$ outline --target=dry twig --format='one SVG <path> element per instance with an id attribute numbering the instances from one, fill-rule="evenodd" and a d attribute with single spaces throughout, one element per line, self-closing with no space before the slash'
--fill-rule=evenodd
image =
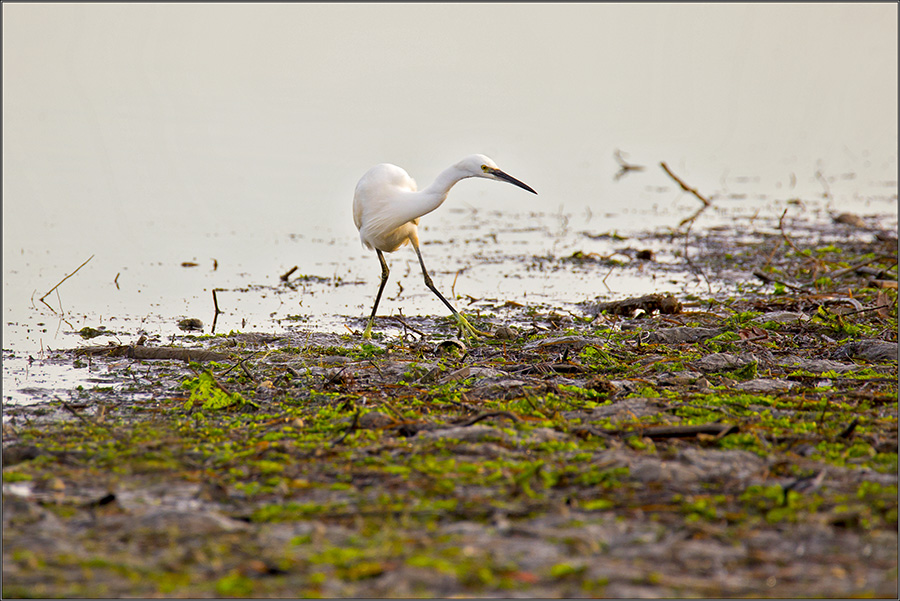
<path id="1" fill-rule="evenodd" d="M 404 320 L 400 317 L 396 316 L 392 316 L 393 319 L 397 321 L 401 324 L 406 328 L 418 334 L 423 337 L 427 336 L 423 332 L 410 325 Z"/>
<path id="2" fill-rule="evenodd" d="M 77 411 L 74 407 L 67 403 L 58 396 L 53 397 L 62 404 L 63 408 L 73 415 L 89 427 L 96 427 L 105 431 L 118 440 L 122 440 L 122 437 L 108 427 L 99 423 L 94 420 L 87 418 Z"/>
<path id="3" fill-rule="evenodd" d="M 868 265 L 874 262 L 893 259 L 894 263 L 896 263 L 896 258 L 887 256 L 880 255 L 861 262 L 855 265 L 832 272 L 828 275 L 833 279 L 840 277 L 849 273 L 855 272 Z M 880 274 L 884 272 L 884 270 L 879 271 L 877 270 L 871 270 L 876 271 Z M 872 275 L 871 273 L 866 275 Z"/>
<path id="4" fill-rule="evenodd" d="M 287 282 L 289 278 L 298 268 L 299 267 L 295 265 L 289 270 L 285 273 L 280 276 L 281 281 L 286 282 Z"/>
<path id="5" fill-rule="evenodd" d="M 454 424 L 454 427 L 467 427 L 485 419 L 493 417 L 504 417 L 516 422 L 522 421 L 515 415 L 506 411 L 496 411 L 494 412 L 485 412 L 467 419 L 462 422 Z"/>
<path id="6" fill-rule="evenodd" d="M 214 317 L 211 328 L 211 334 L 214 334 L 218 315 L 224 313 L 218 308 L 217 297 L 217 291 L 221 289 L 214 288 L 212 291 L 215 312 Z"/>
<path id="7" fill-rule="evenodd" d="M 753 275 L 761 280 L 766 283 L 776 283 L 782 285 L 795 291 L 801 292 L 805 292 L 807 290 L 803 287 L 794 285 L 778 279 L 772 277 L 759 271 L 754 271 Z"/>
<path id="8" fill-rule="evenodd" d="M 94 255 L 92 255 L 80 265 L 71 273 L 67 275 L 59 282 L 39 299 L 40 302 L 42 302 L 55 313 L 57 312 L 43 300 L 51 293 L 59 287 L 65 281 L 76 273 L 93 258 Z"/>
<path id="9" fill-rule="evenodd" d="M 227 356 L 216 352 L 199 349 L 193 349 L 174 347 L 148 347 L 137 345 L 120 345 L 116 346 L 97 346 L 83 347 L 75 349 L 75 355 L 103 355 L 111 357 L 123 357 L 141 360 L 182 360 L 188 362 L 220 361 L 226 359 Z"/>
<path id="10" fill-rule="evenodd" d="M 665 172 L 681 187 L 683 191 L 691 193 L 703 203 L 704 207 L 709 207 L 712 203 L 695 189 L 688 185 L 671 171 L 665 162 L 661 162 L 660 165 Z"/>

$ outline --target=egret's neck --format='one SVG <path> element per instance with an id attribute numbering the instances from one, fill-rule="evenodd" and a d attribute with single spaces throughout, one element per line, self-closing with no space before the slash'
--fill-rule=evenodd
<path id="1" fill-rule="evenodd" d="M 441 172 L 430 186 L 417 192 L 408 192 L 404 194 L 405 202 L 399 202 L 392 205 L 388 221 L 382 225 L 388 230 L 399 227 L 433 211 L 444 203 L 450 190 L 456 182 L 471 176 L 453 166 Z"/>
<path id="2" fill-rule="evenodd" d="M 432 183 L 426 188 L 419 192 L 421 205 L 422 215 L 426 214 L 436 209 L 445 201 L 450 190 L 455 184 L 470 175 L 463 172 L 455 166 L 451 166 L 440 173 Z"/>

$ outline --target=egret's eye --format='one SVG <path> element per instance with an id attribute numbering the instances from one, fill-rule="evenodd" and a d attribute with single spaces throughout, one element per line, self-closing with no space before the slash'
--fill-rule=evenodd
<path id="1" fill-rule="evenodd" d="M 483 172 L 488 173 L 492 170 L 491 169 L 490 167 L 486 165 L 482 165 L 481 168 Z"/>

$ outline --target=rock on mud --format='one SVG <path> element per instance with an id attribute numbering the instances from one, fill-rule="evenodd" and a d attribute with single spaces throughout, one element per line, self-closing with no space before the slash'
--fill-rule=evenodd
<path id="1" fill-rule="evenodd" d="M 888 342 L 877 340 L 860 340 L 846 344 L 838 349 L 832 354 L 832 358 L 837 359 L 848 359 L 857 358 L 866 360 L 871 362 L 894 361 L 898 361 L 898 343 L 894 342 Z"/>

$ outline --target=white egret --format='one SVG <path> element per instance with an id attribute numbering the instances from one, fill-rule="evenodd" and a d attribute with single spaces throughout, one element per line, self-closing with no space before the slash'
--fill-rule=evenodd
<path id="1" fill-rule="evenodd" d="M 363 175 L 356 186 L 353 205 L 353 217 L 363 245 L 376 251 L 382 270 L 381 281 L 372 311 L 363 335 L 365 339 L 371 338 L 371 331 L 380 299 L 389 275 L 389 268 L 383 256 L 383 252 L 392 252 L 409 242 L 417 254 L 426 285 L 450 310 L 464 333 L 468 335 L 479 333 L 456 310 L 436 288 L 426 269 L 419 246 L 417 226 L 421 217 L 435 210 L 445 201 L 450 190 L 456 183 L 465 178 L 478 177 L 511 183 L 535 194 L 535 190 L 504 172 L 487 156 L 476 154 L 465 158 L 440 173 L 432 184 L 419 192 L 416 183 L 405 170 L 395 165 L 385 163 L 374 166 Z"/>

